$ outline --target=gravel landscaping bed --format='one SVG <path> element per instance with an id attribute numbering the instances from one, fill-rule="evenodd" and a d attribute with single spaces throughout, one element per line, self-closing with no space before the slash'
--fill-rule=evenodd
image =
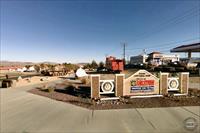
<path id="1" fill-rule="evenodd" d="M 167 107 L 186 106 L 200 106 L 200 90 L 190 89 L 189 88 L 189 92 L 188 96 L 173 96 L 164 97 L 144 98 L 135 98 L 131 99 L 127 98 L 122 98 L 118 100 L 100 101 L 101 100 L 95 101 L 90 99 L 88 95 L 85 95 L 74 92 L 74 88 L 70 88 L 62 90 L 56 90 L 52 92 L 45 91 L 37 88 L 34 89 L 30 90 L 29 91 L 29 92 L 35 94 L 46 97 L 56 100 L 72 104 L 86 108 L 94 110 L 114 109 L 134 108 L 144 108 L 163 107 Z"/>

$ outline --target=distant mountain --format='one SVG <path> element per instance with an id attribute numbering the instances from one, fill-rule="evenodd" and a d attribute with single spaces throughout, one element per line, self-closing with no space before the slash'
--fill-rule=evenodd
<path id="1" fill-rule="evenodd" d="M 83 66 L 89 63 L 76 63 L 76 65 L 81 66 Z"/>
<path id="2" fill-rule="evenodd" d="M 9 61 L 4 60 L 0 61 L 0 66 L 22 66 L 29 65 L 44 64 L 52 64 L 50 65 L 63 64 L 61 63 L 51 62 L 47 61 L 41 62 L 30 62 L 16 61 Z M 75 63 L 75 64 L 79 65 L 83 65 L 82 66 L 88 63 Z"/>
<path id="3" fill-rule="evenodd" d="M 60 63 L 53 62 L 43 61 L 45 62 L 34 63 L 37 64 L 50 64 L 53 65 L 58 64 Z"/>
<path id="4" fill-rule="evenodd" d="M 0 61 L 0 66 L 22 66 L 29 65 L 33 65 L 36 63 L 31 62 L 27 62 L 13 61 Z"/>
<path id="5" fill-rule="evenodd" d="M 45 61 L 46 62 L 39 62 L 37 63 L 33 62 L 29 62 L 15 61 L 0 61 L 0 66 L 22 66 L 29 65 L 42 64 L 42 63 L 45 64 L 53 64 L 51 65 L 55 64 L 59 64 L 58 63 Z"/>

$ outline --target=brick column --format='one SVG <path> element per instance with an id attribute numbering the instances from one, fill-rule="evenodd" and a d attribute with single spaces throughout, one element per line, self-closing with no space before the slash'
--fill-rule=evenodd
<path id="1" fill-rule="evenodd" d="M 100 98 L 100 75 L 91 75 L 91 98 L 98 99 L 96 98 Z"/>
<path id="2" fill-rule="evenodd" d="M 189 73 L 187 72 L 183 72 L 179 74 L 179 84 L 181 93 L 186 94 L 188 94 L 189 80 Z"/>
<path id="3" fill-rule="evenodd" d="M 167 91 L 168 87 L 168 73 L 161 73 L 160 76 L 160 94 L 164 95 L 168 94 L 168 89 Z"/>
<path id="4" fill-rule="evenodd" d="M 124 85 L 124 81 L 125 75 L 123 74 L 116 74 L 115 77 L 115 96 L 120 97 L 118 96 L 123 96 Z"/>

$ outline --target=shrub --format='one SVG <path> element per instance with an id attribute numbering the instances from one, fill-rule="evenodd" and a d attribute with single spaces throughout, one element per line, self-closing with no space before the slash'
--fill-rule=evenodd
<path id="1" fill-rule="evenodd" d="M 171 76 L 174 77 L 178 77 L 178 73 L 172 73 Z"/>
<path id="2" fill-rule="evenodd" d="M 47 89 L 49 93 L 50 93 L 54 92 L 55 88 L 53 87 L 48 87 Z"/>

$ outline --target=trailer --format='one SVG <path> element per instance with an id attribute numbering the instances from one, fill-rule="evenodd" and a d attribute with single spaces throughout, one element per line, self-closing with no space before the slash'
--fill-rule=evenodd
<path id="1" fill-rule="evenodd" d="M 115 57 L 111 56 L 107 57 L 106 58 L 106 68 L 108 71 L 115 72 L 120 72 L 124 70 L 124 60 L 120 59 L 116 59 Z"/>

